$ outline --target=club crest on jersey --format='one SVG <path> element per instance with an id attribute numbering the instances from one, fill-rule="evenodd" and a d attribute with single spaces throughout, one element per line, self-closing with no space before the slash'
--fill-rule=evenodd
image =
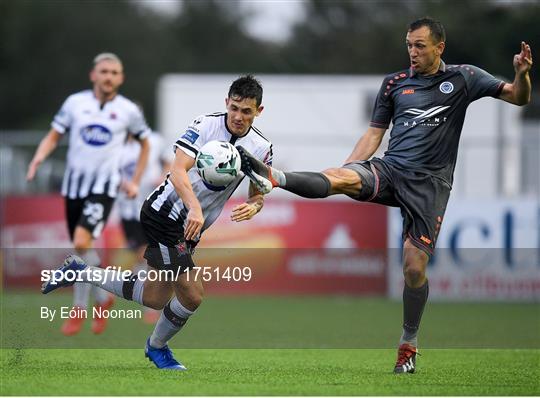
<path id="1" fill-rule="evenodd" d="M 82 128 L 80 133 L 82 138 L 87 144 L 95 146 L 100 146 L 105 145 L 112 140 L 112 133 L 107 127 L 100 125 L 96 124 L 92 124 Z"/>
<path id="2" fill-rule="evenodd" d="M 199 134 L 192 130 L 193 129 L 188 129 L 184 135 L 180 138 L 184 139 L 192 144 L 194 144 L 197 139 L 199 138 Z"/>
<path id="3" fill-rule="evenodd" d="M 451 93 L 454 89 L 454 87 L 452 83 L 450 82 L 444 81 L 446 82 L 441 83 L 439 87 L 440 91 L 445 94 L 447 94 Z"/>

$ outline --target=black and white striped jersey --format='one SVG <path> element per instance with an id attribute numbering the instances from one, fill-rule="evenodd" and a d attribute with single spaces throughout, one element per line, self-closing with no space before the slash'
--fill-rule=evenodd
<path id="1" fill-rule="evenodd" d="M 234 145 L 241 145 L 256 157 L 270 165 L 272 161 L 272 144 L 261 133 L 258 129 L 252 126 L 244 136 L 238 137 L 230 133 L 226 124 L 227 113 L 216 113 L 208 115 L 200 116 L 191 123 L 174 145 L 174 150 L 181 150 L 189 156 L 195 158 L 200 148 L 209 141 L 216 140 L 229 142 Z M 195 167 L 187 171 L 194 192 L 201 205 L 205 219 L 202 231 L 206 230 L 218 217 L 227 201 L 240 184 L 245 175 L 241 171 L 237 177 L 231 184 L 221 190 L 215 190 L 205 184 L 199 175 Z M 179 197 L 168 177 L 148 198 L 150 207 L 162 217 L 166 217 L 183 225 L 188 211 Z"/>
<path id="2" fill-rule="evenodd" d="M 139 189 L 139 193 L 136 198 L 128 198 L 125 192 L 120 191 L 116 201 L 120 216 L 124 220 L 139 221 L 140 211 L 143 203 L 147 196 L 152 192 L 162 179 L 163 163 L 171 163 L 174 156 L 169 146 L 166 146 L 164 140 L 160 134 L 153 132 L 148 136 L 150 149 L 146 168 L 141 178 Z M 120 166 L 122 180 L 127 181 L 131 181 L 134 176 L 141 149 L 140 144 L 134 140 L 128 140 L 123 148 Z"/>
<path id="3" fill-rule="evenodd" d="M 61 134 L 69 133 L 69 143 L 66 168 L 62 185 L 62 195 L 73 199 L 86 197 L 91 194 L 104 194 L 110 197 L 116 197 L 121 179 L 119 168 L 120 157 L 127 133 L 132 133 L 137 139 L 144 139 L 151 133 L 142 113 L 134 103 L 121 95 L 116 95 L 113 100 L 109 101 L 102 105 L 91 90 L 87 90 L 72 95 L 68 97 L 50 125 Z"/>

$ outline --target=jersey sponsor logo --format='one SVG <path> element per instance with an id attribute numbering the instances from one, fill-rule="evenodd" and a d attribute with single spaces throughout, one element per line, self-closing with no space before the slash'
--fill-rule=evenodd
<path id="1" fill-rule="evenodd" d="M 192 144 L 194 144 L 197 139 L 199 138 L 199 134 L 193 130 L 192 129 L 188 129 L 184 135 L 180 138 L 184 139 Z"/>
<path id="2" fill-rule="evenodd" d="M 436 115 L 444 111 L 449 108 L 451 107 L 449 106 L 438 106 L 425 110 L 424 110 L 416 108 L 412 108 L 405 111 L 405 113 L 409 114 L 414 116 L 414 119 L 419 119 L 428 118 Z"/>
<path id="3" fill-rule="evenodd" d="M 95 146 L 100 146 L 105 145 L 112 140 L 112 133 L 106 126 L 96 124 L 92 124 L 82 128 L 80 132 L 82 138 L 87 144 Z"/>
<path id="4" fill-rule="evenodd" d="M 413 89 L 403 89 L 402 93 L 403 95 L 407 95 L 414 94 L 415 90 Z"/>
<path id="5" fill-rule="evenodd" d="M 445 94 L 447 94 L 451 93 L 454 89 L 453 83 L 446 81 L 442 83 L 441 83 L 439 87 L 440 91 Z"/>
<path id="6" fill-rule="evenodd" d="M 413 121 L 408 121 L 404 122 L 404 127 L 413 127 L 419 124 L 430 126 L 438 126 L 441 122 L 445 122 L 447 119 L 447 117 L 441 117 L 440 114 L 446 110 L 450 108 L 450 106 L 437 106 L 426 110 L 415 108 L 411 108 L 405 111 L 404 113 L 411 117 Z"/>

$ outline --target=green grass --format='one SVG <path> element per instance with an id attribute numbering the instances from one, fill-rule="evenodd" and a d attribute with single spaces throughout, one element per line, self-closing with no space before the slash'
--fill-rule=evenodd
<path id="1" fill-rule="evenodd" d="M 336 297 L 208 297 L 188 323 L 181 336 L 171 341 L 174 347 L 187 348 L 394 348 L 401 331 L 402 303 L 378 298 Z M 500 348 L 529 348 L 540 349 L 540 306 L 536 304 L 510 303 L 445 303 L 429 302 L 424 313 L 420 335 L 420 348 Z M 70 304 L 70 294 L 51 294 L 46 296 L 25 292 L 9 292 L 1 295 L 1 331 L 0 340 L 2 348 L 139 348 L 154 328 L 136 319 L 116 319 L 110 321 L 110 326 L 105 334 L 98 336 L 91 335 L 89 321 L 82 334 L 67 338 L 58 333 L 63 320 L 57 318 L 53 323 L 40 318 L 40 305 L 56 309 Z M 115 308 L 141 308 L 138 304 L 118 299 Z"/>
<path id="2" fill-rule="evenodd" d="M 400 333 L 401 303 L 387 300 L 345 297 L 209 297 L 181 333 L 170 342 L 179 359 L 189 368 L 188 372 L 159 371 L 143 357 L 143 344 L 153 328 L 137 320 L 112 320 L 106 332 L 99 336 L 91 335 L 88 321 L 81 334 L 71 337 L 62 336 L 59 331 L 62 320 L 51 322 L 40 318 L 39 306 L 58 308 L 71 302 L 68 294 L 39 295 L 32 292 L 2 292 L 0 325 L 1 357 L 0 395 L 356 395 L 540 395 L 540 316 L 538 304 L 508 303 L 429 303 L 424 315 L 420 336 L 420 352 L 417 374 L 396 376 L 391 373 L 396 354 L 395 347 Z M 136 304 L 119 300 L 115 308 L 139 308 Z"/>
<path id="3" fill-rule="evenodd" d="M 221 349 L 177 350 L 177 354 L 189 368 L 188 372 L 159 371 L 144 359 L 142 349 L 86 350 L 29 349 L 25 350 L 3 350 L 1 395 L 397 395 L 538 395 L 540 375 L 539 366 L 540 354 L 539 350 L 434 350 L 424 350 L 418 362 L 419 370 L 415 375 L 393 375 L 390 370 L 395 354 L 394 350 L 292 349 L 255 350 L 241 349 L 233 350 Z"/>

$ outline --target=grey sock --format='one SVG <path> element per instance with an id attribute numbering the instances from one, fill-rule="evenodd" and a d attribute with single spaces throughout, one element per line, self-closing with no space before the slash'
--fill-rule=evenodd
<path id="1" fill-rule="evenodd" d="M 158 321 L 150 338 L 150 346 L 156 348 L 163 348 L 173 336 L 180 331 L 189 318 L 194 312 L 187 309 L 180 303 L 175 296 L 164 308 Z"/>
<path id="2" fill-rule="evenodd" d="M 414 331 L 407 331 L 404 327 L 400 340 L 399 345 L 406 343 L 415 347 L 417 347 L 417 330 L 413 332 Z"/>
<path id="3" fill-rule="evenodd" d="M 88 301 L 91 289 L 91 286 L 87 284 L 78 282 L 73 285 L 73 306 L 74 306 L 86 309 L 88 305 Z"/>
<path id="4" fill-rule="evenodd" d="M 87 308 L 90 294 L 92 287 L 86 284 L 82 283 L 75 283 L 73 286 L 73 305 L 83 308 Z M 87 265 L 92 267 L 99 266 L 100 262 L 100 259 L 95 249 L 90 249 L 79 255 L 84 260 Z"/>
<path id="5" fill-rule="evenodd" d="M 427 301 L 429 293 L 429 285 L 427 280 L 420 288 L 411 288 L 406 284 L 404 285 L 403 296 L 403 332 L 400 340 L 400 344 L 407 343 L 416 347 L 417 345 L 417 334 L 420 324 L 425 305 Z"/>

